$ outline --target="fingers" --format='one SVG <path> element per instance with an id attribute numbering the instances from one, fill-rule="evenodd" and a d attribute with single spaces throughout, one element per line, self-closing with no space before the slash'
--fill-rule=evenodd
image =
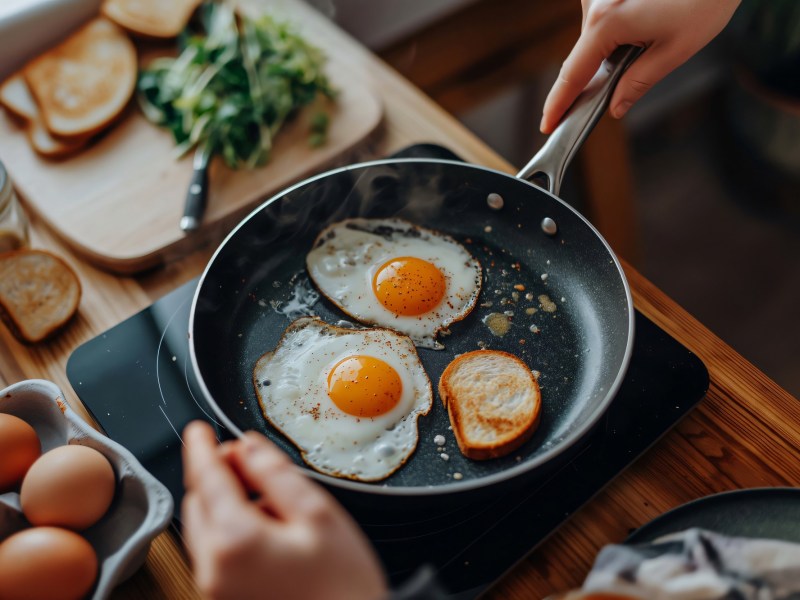
<path id="1" fill-rule="evenodd" d="M 656 83 L 702 48 L 726 26 L 741 0 L 717 0 L 702 2 L 694 0 L 582 0 L 582 20 L 580 37 L 565 63 L 545 102 L 540 130 L 546 134 L 551 133 L 557 124 L 597 70 L 603 59 L 619 46 L 629 44 L 647 48 L 622 77 L 614 92 L 609 108 L 611 115 L 620 118 Z"/>
<path id="2" fill-rule="evenodd" d="M 318 511 L 337 510 L 337 505 L 324 491 L 301 473 L 287 455 L 261 435 L 253 432 L 248 432 L 243 439 L 226 449 L 228 459 L 239 475 L 246 486 L 262 495 L 262 504 L 278 518 L 288 520 L 298 516 L 308 517 L 310 513 Z"/>
<path id="3" fill-rule="evenodd" d="M 224 521 L 231 515 L 235 515 L 247 500 L 246 493 L 239 480 L 219 452 L 214 430 L 205 422 L 196 421 L 189 424 L 184 430 L 184 445 L 183 457 L 185 473 L 184 482 L 188 493 L 196 494 L 204 511 L 212 518 Z"/>
<path id="4" fill-rule="evenodd" d="M 307 519 L 336 514 L 341 510 L 327 493 L 299 472 L 288 456 L 270 442 L 262 435 L 250 432 L 241 439 L 218 446 L 212 429 L 207 424 L 198 422 L 189 424 L 184 432 L 185 449 L 184 458 L 187 495 L 197 495 L 200 507 L 192 509 L 197 513 L 202 511 L 208 518 L 223 522 L 240 513 L 249 503 L 247 491 L 255 492 L 260 496 L 259 505 L 267 516 L 287 521 L 299 517 Z"/>
<path id="5" fill-rule="evenodd" d="M 540 126 L 540 132 L 547 134 L 551 133 L 564 114 L 597 71 L 603 60 L 608 55 L 604 46 L 594 34 L 584 29 L 575 46 L 564 63 L 557 79 L 550 91 L 544 104 L 542 120 Z"/>
<path id="6" fill-rule="evenodd" d="M 656 44 L 645 51 L 639 57 L 627 70 L 620 79 L 612 96 L 609 106 L 609 112 L 616 119 L 622 118 L 628 111 L 632 105 L 636 102 L 658 82 L 670 72 L 685 62 L 691 56 L 691 52 L 683 52 L 674 50 L 671 44 Z"/>
<path id="7" fill-rule="evenodd" d="M 581 30 L 582 32 L 585 26 L 588 13 L 591 5 L 590 0 L 581 0 L 582 11 Z"/>
<path id="8" fill-rule="evenodd" d="M 207 525 L 209 520 L 203 508 L 199 496 L 195 493 L 188 493 L 184 495 L 181 507 L 182 534 L 186 539 L 186 547 L 195 566 L 199 558 L 193 549 L 205 548 L 207 545 L 202 538 L 207 530 L 205 526 Z"/>

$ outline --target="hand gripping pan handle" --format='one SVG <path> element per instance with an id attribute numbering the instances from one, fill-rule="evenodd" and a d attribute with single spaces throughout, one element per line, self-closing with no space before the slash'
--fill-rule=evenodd
<path id="1" fill-rule="evenodd" d="M 546 175 L 548 191 L 555 195 L 559 194 L 565 171 L 579 149 L 607 108 L 616 85 L 625 70 L 642 52 L 644 48 L 626 45 L 618 48 L 604 61 L 596 74 L 574 102 L 560 123 L 539 151 L 517 175 L 518 178 L 529 180 L 538 175 Z"/>

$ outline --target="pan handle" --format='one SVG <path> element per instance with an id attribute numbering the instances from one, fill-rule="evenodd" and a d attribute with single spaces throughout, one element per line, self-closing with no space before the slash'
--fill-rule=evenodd
<path id="1" fill-rule="evenodd" d="M 626 45 L 618 48 L 604 61 L 596 74 L 574 102 L 560 123 L 539 151 L 516 176 L 529 181 L 535 176 L 542 175 L 547 176 L 547 190 L 558 196 L 566 169 L 579 149 L 607 108 L 614 88 L 625 70 L 643 51 L 641 47 Z"/>

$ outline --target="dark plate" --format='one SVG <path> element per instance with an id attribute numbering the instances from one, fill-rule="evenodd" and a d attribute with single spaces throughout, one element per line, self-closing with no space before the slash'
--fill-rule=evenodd
<path id="1" fill-rule="evenodd" d="M 735 537 L 774 539 L 800 543 L 800 488 L 755 488 L 721 493 L 695 500 L 665 513 L 639 528 L 625 542 L 631 544 L 646 543 L 665 535 L 696 527 Z"/>

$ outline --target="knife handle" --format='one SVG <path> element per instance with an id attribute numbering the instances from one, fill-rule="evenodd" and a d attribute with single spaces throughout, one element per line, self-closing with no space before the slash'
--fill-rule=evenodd
<path id="1" fill-rule="evenodd" d="M 208 178 L 208 162 L 194 168 L 192 176 L 187 193 L 184 210 L 184 214 L 180 222 L 180 228 L 185 232 L 196 231 L 199 227 L 207 204 Z"/>

